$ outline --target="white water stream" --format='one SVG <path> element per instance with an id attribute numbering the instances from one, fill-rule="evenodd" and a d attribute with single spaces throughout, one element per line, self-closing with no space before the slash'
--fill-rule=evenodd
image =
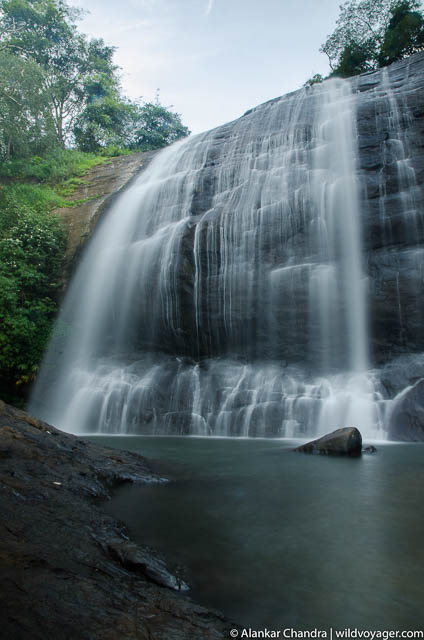
<path id="1" fill-rule="evenodd" d="M 366 437 L 383 437 L 384 416 L 388 406 L 370 369 L 368 347 L 367 281 L 363 268 L 361 186 L 357 165 L 356 96 L 349 82 L 334 80 L 263 105 L 236 122 L 176 144 L 158 154 L 105 215 L 87 249 L 68 292 L 33 396 L 32 411 L 51 423 L 71 432 L 139 433 L 259 436 L 311 436 L 344 426 L 357 426 Z"/>

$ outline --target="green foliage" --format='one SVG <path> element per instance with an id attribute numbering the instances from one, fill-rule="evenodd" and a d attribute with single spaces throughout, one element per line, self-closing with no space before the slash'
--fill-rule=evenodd
<path id="1" fill-rule="evenodd" d="M 158 149 L 187 136 L 190 134 L 189 129 L 182 124 L 180 115 L 171 111 L 167 108 L 160 104 L 157 95 L 155 103 L 147 102 L 143 104 L 134 104 L 133 109 L 134 127 L 132 133 L 132 138 L 131 147 L 144 151 Z"/>
<path id="2" fill-rule="evenodd" d="M 155 102 L 132 102 L 122 99 L 114 86 L 99 78 L 99 82 L 95 85 L 95 89 L 76 123 L 74 130 L 75 139 L 80 149 L 100 153 L 104 153 L 108 149 L 120 150 L 122 147 L 134 150 L 147 151 L 161 148 L 190 134 L 189 129 L 182 124 L 180 115 L 161 105 L 157 95 Z"/>
<path id="3" fill-rule="evenodd" d="M 310 87 L 316 84 L 320 84 L 324 81 L 324 77 L 320 74 L 318 73 L 316 74 L 315 74 L 305 82 L 303 86 L 306 87 Z"/>
<path id="4" fill-rule="evenodd" d="M 109 158 L 136 150 L 157 149 L 189 134 L 179 115 L 162 106 L 157 98 L 155 103 L 130 102 L 122 94 L 113 58 L 114 48 L 105 45 L 102 39 L 89 39 L 76 28 L 80 11 L 69 6 L 65 0 L 0 0 L 0 396 L 16 401 L 16 390 L 30 382 L 41 360 L 56 309 L 56 294 L 61 274 L 65 244 L 63 230 L 52 210 L 58 207 L 70 207 L 86 201 L 69 198 L 84 181 L 84 173 L 96 164 L 110 162 Z M 78 146 L 78 150 L 65 148 L 65 144 Z"/>
<path id="5" fill-rule="evenodd" d="M 336 28 L 321 47 L 320 51 L 326 54 L 332 71 L 336 69 L 346 47 L 355 43 L 356 47 L 365 47 L 370 58 L 368 61 L 370 65 L 374 65 L 378 47 L 382 43 L 387 26 L 390 19 L 390 11 L 397 0 L 363 0 L 359 2 L 355 0 L 349 0 L 340 6 L 340 13 L 336 23 Z"/>
<path id="6" fill-rule="evenodd" d="M 108 147 L 148 150 L 159 148 L 189 134 L 188 130 L 181 122 L 180 116 L 158 103 L 133 103 L 122 96 L 116 67 L 113 62 L 114 47 L 106 46 L 102 39 L 89 39 L 78 31 L 76 22 L 81 12 L 72 8 L 63 0 L 0 0 L 0 160 L 27 157 L 33 155 L 43 156 L 53 147 L 73 143 L 83 152 L 98 152 Z"/>
<path id="7" fill-rule="evenodd" d="M 1 189 L 0 194 L 0 388 L 6 397 L 13 397 L 13 387 L 28 383 L 37 369 L 51 329 L 52 316 L 56 308 L 55 293 L 59 284 L 64 248 L 64 233 L 58 219 L 52 214 L 43 212 L 41 200 L 35 201 L 32 208 L 28 204 L 27 194 L 19 191 Z"/>
<path id="8" fill-rule="evenodd" d="M 109 158 L 127 155 L 131 155 L 133 151 L 127 148 L 116 145 L 109 145 L 99 150 L 98 154 L 107 158 Z M 96 156 L 97 158 L 100 156 Z"/>
<path id="9" fill-rule="evenodd" d="M 30 153 L 41 153 L 54 144 L 54 133 L 47 102 L 42 89 L 43 81 L 43 75 L 35 62 L 15 56 L 6 51 L 0 51 L 0 159 L 7 159 L 14 156 L 24 156 Z"/>
<path id="10" fill-rule="evenodd" d="M 88 40 L 86 36 L 78 32 L 76 25 L 79 11 L 71 8 L 62 0 L 0 0 L 0 7 L 2 23 L 1 36 L 1 46 L 11 54 L 24 59 L 33 61 L 42 75 L 42 94 L 49 106 L 50 117 L 53 123 L 57 140 L 63 146 L 72 130 L 75 120 L 84 108 L 86 97 L 86 83 L 94 74 L 103 73 L 114 79 L 116 68 L 112 62 L 114 48 L 106 46 L 101 39 Z"/>
<path id="11" fill-rule="evenodd" d="M 418 10 L 421 3 L 417 0 L 350 0 L 340 6 L 340 12 L 335 30 L 319 50 L 327 55 L 333 75 L 347 77 L 366 71 L 372 70 L 424 48 L 424 29 L 422 13 Z"/>
<path id="12" fill-rule="evenodd" d="M 22 184 L 13 184 L 2 187 L 0 191 L 0 209 L 7 208 L 10 202 L 14 203 L 18 203 L 24 207 L 41 214 L 54 208 L 67 206 L 67 201 L 51 187 L 47 185 L 24 183 Z"/>
<path id="13" fill-rule="evenodd" d="M 14 403 L 19 402 L 37 370 L 51 330 L 54 316 L 57 310 L 56 295 L 60 283 L 65 245 L 65 233 L 58 218 L 51 212 L 55 207 L 71 206 L 80 202 L 65 199 L 79 186 L 85 182 L 83 176 L 87 169 L 99 163 L 109 162 L 108 157 L 101 157 L 72 150 L 56 149 L 44 158 L 36 156 L 27 160 L 12 160 L 1 165 L 4 184 L 0 188 L 0 396 Z"/>
<path id="14" fill-rule="evenodd" d="M 123 145 L 127 142 L 128 130 L 131 124 L 132 107 L 121 98 L 116 82 L 105 74 L 99 74 L 89 79 L 85 85 L 86 101 L 85 107 L 76 120 L 73 131 L 77 145 L 82 151 L 95 152 L 106 147 Z"/>
<path id="15" fill-rule="evenodd" d="M 50 152 L 44 155 L 44 157 L 36 156 L 24 159 L 20 158 L 14 159 L 0 164 L 0 177 L 7 178 L 14 180 L 35 180 L 44 183 L 56 184 L 72 176 L 83 176 L 87 170 L 96 165 L 103 163 L 107 160 L 94 154 L 81 152 L 73 149 L 64 149 L 57 147 Z"/>
<path id="16" fill-rule="evenodd" d="M 371 56 L 370 51 L 373 47 L 372 43 L 368 42 L 360 45 L 353 41 L 346 45 L 341 53 L 338 65 L 332 74 L 341 77 L 348 77 L 372 70 L 374 68 L 370 60 Z"/>
<path id="17" fill-rule="evenodd" d="M 417 51 L 424 49 L 424 19 L 422 14 L 416 10 L 419 4 L 405 1 L 399 3 L 392 9 L 390 22 L 386 31 L 379 55 L 379 65 L 384 66 L 412 54 Z"/>

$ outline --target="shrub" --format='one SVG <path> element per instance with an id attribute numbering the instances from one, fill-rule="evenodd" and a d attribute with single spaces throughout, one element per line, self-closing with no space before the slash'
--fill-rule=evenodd
<path id="1" fill-rule="evenodd" d="M 28 205 L 21 193 L 9 193 L 0 193 L 0 390 L 6 399 L 15 401 L 16 388 L 31 381 L 38 367 L 49 336 L 56 307 L 56 292 L 59 285 L 66 236 L 59 220 L 54 214 L 42 210 L 42 202 L 34 200 L 32 207 Z"/>

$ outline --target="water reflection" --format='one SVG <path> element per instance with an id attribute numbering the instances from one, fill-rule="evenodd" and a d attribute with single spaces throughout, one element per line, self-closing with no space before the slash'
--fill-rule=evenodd
<path id="1" fill-rule="evenodd" d="M 416 629 L 423 627 L 424 582 L 422 578 L 424 521 L 422 509 L 424 478 L 423 445 L 398 445 L 378 444 L 378 454 L 353 460 L 300 455 L 290 452 L 293 442 L 287 441 L 156 438 L 101 438 L 108 445 L 139 451 L 149 456 L 175 462 L 170 472 L 173 481 L 167 485 L 122 489 L 108 505 L 110 511 L 128 523 L 133 534 L 143 542 L 157 547 L 189 568 L 192 596 L 209 607 L 214 607 L 252 627 L 311 629 L 315 628 Z"/>

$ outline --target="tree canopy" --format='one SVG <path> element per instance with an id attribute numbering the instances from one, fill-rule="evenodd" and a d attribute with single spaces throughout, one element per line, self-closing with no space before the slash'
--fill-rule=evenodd
<path id="1" fill-rule="evenodd" d="M 424 49 L 424 19 L 422 13 L 418 11 L 419 3 L 413 3 L 405 1 L 397 4 L 391 11 L 391 18 L 380 49 L 378 62 L 382 66 L 386 65 L 412 54 L 417 51 Z"/>
<path id="2" fill-rule="evenodd" d="M 117 68 L 113 60 L 115 48 L 105 44 L 102 39 L 90 39 L 79 31 L 77 25 L 81 10 L 70 7 L 64 0 L 0 0 L 0 123 L 1 131 L 0 144 L 5 158 L 14 157 L 27 153 L 40 153 L 45 146 L 75 144 L 82 150 L 94 151 L 110 144 L 134 148 L 158 148 L 188 134 L 188 129 L 182 125 L 179 116 L 158 103 L 132 103 L 122 95 Z M 147 131 L 142 132 L 143 123 Z"/>
<path id="3" fill-rule="evenodd" d="M 43 75 L 36 63 L 32 60 L 13 55 L 5 48 L 0 54 L 0 158 L 7 158 L 12 155 L 21 156 L 27 155 L 28 151 L 38 154 L 43 152 L 44 148 L 54 141 L 53 125 L 50 115 L 48 102 L 43 91 Z"/>
<path id="4" fill-rule="evenodd" d="M 180 115 L 161 105 L 157 94 L 155 102 L 133 103 L 133 109 L 134 129 L 132 133 L 133 138 L 132 143 L 132 147 L 144 150 L 151 150 L 158 149 L 179 139 L 186 137 L 190 133 L 187 127 L 182 124 Z"/>
<path id="5" fill-rule="evenodd" d="M 345 77 L 372 70 L 391 63 L 424 48 L 424 20 L 420 7 L 421 3 L 417 0 L 350 0 L 340 6 L 340 12 L 334 32 L 330 35 L 320 49 L 328 58 L 332 74 Z"/>

